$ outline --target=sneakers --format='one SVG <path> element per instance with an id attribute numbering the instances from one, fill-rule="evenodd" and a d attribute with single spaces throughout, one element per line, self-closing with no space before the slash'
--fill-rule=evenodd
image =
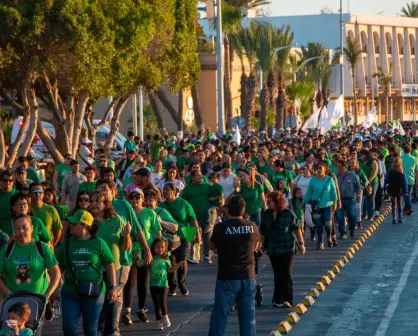
<path id="1" fill-rule="evenodd" d="M 185 259 L 187 260 L 187 263 L 192 264 L 199 264 L 199 261 L 189 258 Z"/>
<path id="2" fill-rule="evenodd" d="M 350 238 L 354 238 L 355 235 L 354 230 L 350 230 Z"/>
<path id="3" fill-rule="evenodd" d="M 377 217 L 381 214 L 380 213 L 379 211 L 375 211 L 374 214 L 375 217 Z"/>
<path id="4" fill-rule="evenodd" d="M 156 320 L 156 330 L 160 330 L 159 331 L 163 330 L 163 322 L 162 320 L 158 320 L 157 322 Z"/>
<path id="5" fill-rule="evenodd" d="M 357 223 L 357 228 L 360 230 L 363 228 L 362 223 L 363 222 L 359 221 Z"/>
<path id="6" fill-rule="evenodd" d="M 286 301 L 284 302 L 283 303 L 283 307 L 286 308 L 292 308 L 292 304 Z"/>
<path id="7" fill-rule="evenodd" d="M 403 213 L 404 215 L 408 215 L 408 216 L 412 214 L 413 212 L 412 208 L 406 208 L 408 209 L 404 209 Z"/>
<path id="8" fill-rule="evenodd" d="M 403 222 L 402 218 L 401 217 L 398 221 L 398 224 L 402 224 Z"/>
<path id="9" fill-rule="evenodd" d="M 392 224 L 396 224 L 396 218 L 395 218 L 393 219 L 392 220 Z"/>
<path id="10" fill-rule="evenodd" d="M 52 321 L 54 317 L 54 312 L 53 305 L 50 303 L 49 302 L 46 306 L 45 313 L 45 319 L 48 321 Z"/>
<path id="11" fill-rule="evenodd" d="M 167 295 L 170 296 L 176 296 L 177 294 L 176 295 L 176 290 L 174 289 L 170 290 L 169 290 Z"/>
<path id="12" fill-rule="evenodd" d="M 324 250 L 324 244 L 322 243 L 318 244 L 317 243 L 316 250 Z"/>
<path id="13" fill-rule="evenodd" d="M 140 322 L 144 323 L 148 323 L 149 321 L 149 320 L 146 314 L 142 311 L 137 311 L 136 314 Z"/>
<path id="14" fill-rule="evenodd" d="M 184 285 L 179 287 L 180 291 L 183 296 L 188 296 L 189 294 L 189 292 L 185 286 Z"/>
<path id="15" fill-rule="evenodd" d="M 211 257 L 207 256 L 208 257 L 204 257 L 204 261 L 210 264 L 212 264 L 212 260 Z"/>
<path id="16" fill-rule="evenodd" d="M 162 317 L 163 326 L 166 328 L 170 327 L 171 325 L 170 319 L 169 319 L 168 315 L 166 315 Z"/>
<path id="17" fill-rule="evenodd" d="M 133 321 L 132 323 L 132 317 L 130 312 L 125 312 L 121 317 L 122 322 L 126 325 L 132 325 Z"/>
<path id="18" fill-rule="evenodd" d="M 339 245 L 336 238 L 332 238 L 332 247 L 335 247 Z"/>
<path id="19" fill-rule="evenodd" d="M 328 247 L 333 247 L 333 242 L 332 238 L 328 238 L 327 241 Z"/>
<path id="20" fill-rule="evenodd" d="M 344 235 L 340 236 L 340 239 L 343 240 L 347 240 L 348 238 L 347 234 L 342 234 Z"/>

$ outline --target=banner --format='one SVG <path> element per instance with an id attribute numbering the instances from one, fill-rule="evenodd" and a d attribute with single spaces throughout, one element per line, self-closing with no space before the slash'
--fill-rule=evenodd
<path id="1" fill-rule="evenodd" d="M 373 106 L 370 112 L 366 115 L 366 119 L 363 122 L 362 127 L 366 128 L 370 128 L 374 122 L 375 117 L 377 112 L 376 107 Z"/>
<path id="2" fill-rule="evenodd" d="M 320 114 L 320 110 L 322 109 L 317 109 L 306 122 L 302 128 L 302 130 L 306 131 L 308 129 L 313 129 L 317 128 L 318 124 L 318 118 Z"/>
<path id="3" fill-rule="evenodd" d="M 397 129 L 398 130 L 400 135 L 403 136 L 405 135 L 405 132 L 399 120 L 400 119 L 393 121 L 392 131 L 393 129 L 393 131 Z"/>
<path id="4" fill-rule="evenodd" d="M 233 137 L 233 141 L 237 143 L 238 144 L 242 143 L 241 142 L 241 135 L 237 124 L 235 131 L 235 133 Z"/>

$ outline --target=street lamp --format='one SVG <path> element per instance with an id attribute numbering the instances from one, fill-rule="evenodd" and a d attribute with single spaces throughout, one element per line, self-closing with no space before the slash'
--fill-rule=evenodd
<path id="1" fill-rule="evenodd" d="M 218 109 L 218 133 L 223 134 L 225 129 L 224 126 L 224 98 L 223 75 L 223 42 L 222 25 L 222 21 L 221 0 L 214 0 L 214 4 L 217 8 L 216 28 L 216 32 L 217 60 L 217 87 Z"/>

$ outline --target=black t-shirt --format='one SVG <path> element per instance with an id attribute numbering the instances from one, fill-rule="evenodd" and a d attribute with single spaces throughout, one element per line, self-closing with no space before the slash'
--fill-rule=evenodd
<path id="1" fill-rule="evenodd" d="M 255 278 L 254 257 L 254 251 L 259 238 L 259 234 L 257 226 L 250 221 L 237 219 L 232 219 L 225 222 L 220 223 L 215 226 L 211 237 L 211 241 L 216 244 L 218 255 L 218 280 L 243 280 Z"/>

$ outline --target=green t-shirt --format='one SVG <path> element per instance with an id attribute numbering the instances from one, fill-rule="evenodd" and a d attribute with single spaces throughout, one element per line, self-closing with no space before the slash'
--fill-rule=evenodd
<path id="1" fill-rule="evenodd" d="M 7 326 L 0 330 L 0 336 L 10 336 L 15 335 L 14 333 L 14 329 L 11 328 Z M 30 328 L 27 328 L 19 330 L 19 336 L 32 336 L 34 335 L 32 330 Z"/>
<path id="2" fill-rule="evenodd" d="M 34 240 L 37 241 L 41 241 L 45 243 L 49 243 L 51 240 L 51 238 L 45 226 L 41 220 L 39 218 L 31 216 L 32 225 L 33 227 L 33 231 L 32 235 Z M 0 230 L 1 228 L 0 235 L 0 241 L 2 241 L 1 232 L 3 232 L 6 236 L 11 237 L 14 235 L 13 224 L 13 219 L 10 219 L 0 222 Z M 0 248 L 2 246 L 1 242 L 0 244 Z M 9 239 L 7 238 L 6 242 Z"/>
<path id="3" fill-rule="evenodd" d="M 418 159 L 418 149 L 416 149 L 412 151 L 411 155 Z"/>
<path id="4" fill-rule="evenodd" d="M 58 213 L 57 210 L 53 207 L 44 203 L 40 208 L 32 208 L 33 217 L 34 216 L 40 219 L 45 226 L 47 231 L 51 238 L 52 240 L 53 238 L 55 233 L 62 229 L 62 224 Z"/>
<path id="5" fill-rule="evenodd" d="M 405 174 L 406 174 L 408 185 L 415 185 L 415 181 L 416 171 L 418 171 L 418 162 L 416 158 L 409 154 L 405 154 L 401 156 L 403 169 Z"/>
<path id="6" fill-rule="evenodd" d="M 147 208 L 143 208 L 140 213 L 136 213 L 136 215 L 143 231 L 146 241 L 150 247 L 152 243 L 158 232 L 162 230 L 162 228 L 158 220 L 158 217 L 154 210 L 149 209 Z"/>
<path id="7" fill-rule="evenodd" d="M 5 277 L 4 282 L 7 288 L 14 292 L 20 290 L 25 290 L 34 293 L 44 295 L 49 285 L 47 270 L 58 264 L 49 246 L 45 243 L 41 243 L 41 247 L 44 255 L 42 258 L 37 249 L 34 240 L 28 244 L 23 246 L 16 242 L 9 256 L 6 261 L 5 255 L 7 244 L 0 249 L 0 273 L 5 273 Z"/>
<path id="8" fill-rule="evenodd" d="M 66 254 L 66 242 L 63 243 L 58 247 L 56 256 L 60 266 L 60 267 L 65 269 L 64 278 L 64 284 L 62 288 L 62 292 L 78 292 L 78 287 L 72 273 L 78 281 L 82 280 L 99 284 L 102 280 L 102 273 L 106 266 L 114 262 L 114 259 L 108 246 L 104 240 L 100 238 L 93 238 L 85 240 L 79 240 L 73 236 L 69 238 L 69 257 L 71 265 L 68 264 Z M 101 292 L 105 292 L 106 289 L 104 285 Z M 70 266 L 75 270 L 71 272 Z"/>
<path id="9" fill-rule="evenodd" d="M 68 166 L 64 164 L 58 164 L 55 169 L 55 173 L 56 171 L 58 175 L 58 188 L 61 189 L 62 187 L 62 183 L 65 176 L 71 174 L 72 171 L 71 166 Z"/>
<path id="10" fill-rule="evenodd" d="M 0 192 L 0 221 L 11 219 L 13 216 L 10 203 L 10 198 L 15 194 L 19 192 L 15 189 L 13 189 L 9 192 Z"/>
<path id="11" fill-rule="evenodd" d="M 83 191 L 91 195 L 91 194 L 95 193 L 96 189 L 96 181 L 90 182 L 86 182 L 88 181 L 80 183 L 78 189 L 78 193 L 82 192 Z"/>
<path id="12" fill-rule="evenodd" d="M 258 165 L 257 171 L 258 169 L 259 174 L 263 175 L 271 181 L 274 172 L 272 168 L 270 167 L 268 163 L 266 163 L 262 166 Z"/>
<path id="13" fill-rule="evenodd" d="M 10 238 L 9 235 L 4 232 L 5 231 L 0 230 L 0 249 L 8 242 Z"/>
<path id="14" fill-rule="evenodd" d="M 114 198 L 112 203 L 115 210 L 118 215 L 123 219 L 125 223 L 129 222 L 132 226 L 131 235 L 132 242 L 135 242 L 138 231 L 142 231 L 134 211 L 131 205 L 125 200 Z M 120 263 L 124 266 L 128 266 L 132 265 L 132 249 L 127 251 L 121 251 L 120 256 Z"/>
<path id="15" fill-rule="evenodd" d="M 27 178 L 37 183 L 41 183 L 41 179 L 36 169 L 32 167 L 28 167 L 26 170 L 27 174 Z"/>
<path id="16" fill-rule="evenodd" d="M 359 165 L 360 167 L 363 171 L 368 179 L 369 179 L 372 174 L 372 170 L 373 160 L 369 160 L 366 162 L 360 162 Z M 376 174 L 376 175 L 374 178 L 371 182 L 371 184 L 377 184 L 378 182 L 378 175 L 380 174 Z M 377 161 L 376 164 L 378 164 Z"/>
<path id="17" fill-rule="evenodd" d="M 149 286 L 152 287 L 168 287 L 168 281 L 167 277 L 168 273 L 167 268 L 171 267 L 171 263 L 169 259 L 165 259 L 159 256 L 154 256 L 154 257 L 149 266 L 150 270 L 150 282 Z"/>
<path id="18" fill-rule="evenodd" d="M 224 188 L 219 183 L 217 184 L 212 184 L 212 187 L 210 191 L 210 197 L 213 197 L 222 196 L 222 197 L 215 199 L 217 200 L 212 200 L 210 201 L 210 205 L 219 206 L 221 203 L 223 199 L 224 192 Z"/>
<path id="19" fill-rule="evenodd" d="M 264 189 L 262 185 L 258 183 L 255 183 L 254 188 L 251 188 L 247 186 L 248 185 L 242 183 L 240 187 L 241 189 L 240 193 L 243 199 L 245 200 L 246 204 L 246 211 L 249 215 L 253 215 L 258 213 L 261 210 L 262 206 L 261 199 L 261 195 L 264 191 Z"/>
<path id="20" fill-rule="evenodd" d="M 178 224 L 177 222 L 167 210 L 163 208 L 157 207 L 154 210 L 158 217 L 159 216 L 163 221 L 172 223 L 177 224 Z M 163 230 L 165 229 L 163 228 L 162 228 Z"/>
<path id="21" fill-rule="evenodd" d="M 307 204 L 311 201 L 319 201 L 319 207 L 324 208 L 332 206 L 334 202 L 338 199 L 336 187 L 333 178 L 329 176 L 327 176 L 321 180 L 314 176 L 310 180 L 307 190 L 305 194 L 303 203 Z"/>
<path id="22" fill-rule="evenodd" d="M 107 167 L 109 167 L 113 169 L 115 172 L 115 162 L 113 160 L 109 159 L 108 159 L 107 163 Z M 94 161 L 92 165 L 96 168 L 99 168 L 100 164 L 100 162 L 98 161 Z"/>
<path id="23" fill-rule="evenodd" d="M 103 239 L 107 244 L 112 254 L 114 260 L 115 270 L 119 270 L 121 268 L 120 259 L 120 247 L 122 243 L 123 239 L 123 232 L 126 224 L 120 216 L 116 215 L 116 216 L 108 219 L 103 222 L 98 222 L 99 227 L 98 232 L 98 237 Z"/>
<path id="24" fill-rule="evenodd" d="M 160 151 L 163 146 L 164 145 L 157 141 L 152 141 L 150 145 L 150 152 L 152 160 L 154 160 L 158 159 L 160 152 Z"/>
<path id="25" fill-rule="evenodd" d="M 384 159 L 385 158 L 389 155 L 389 150 L 386 148 L 382 148 L 380 151 L 380 152 Z M 418 155 L 418 152 L 417 153 Z"/>
<path id="26" fill-rule="evenodd" d="M 192 184 L 191 183 L 191 177 L 192 179 L 191 175 L 186 175 L 188 176 L 185 176 L 184 180 L 186 185 Z M 203 175 L 203 179 L 202 181 L 203 183 L 207 183 L 208 185 L 209 181 L 205 175 Z"/>
<path id="27" fill-rule="evenodd" d="M 64 220 L 68 214 L 69 209 L 67 204 L 59 205 L 61 204 L 54 204 L 54 206 L 53 206 L 57 211 L 61 220 Z"/>
<path id="28" fill-rule="evenodd" d="M 186 166 L 187 166 L 191 163 L 191 159 L 190 158 L 178 157 L 177 160 L 177 165 L 180 171 L 184 170 Z"/>
<path id="29" fill-rule="evenodd" d="M 172 216 L 175 220 L 179 226 L 178 230 L 178 234 L 181 239 L 185 239 L 185 238 L 181 230 L 182 227 L 189 226 L 189 221 L 197 221 L 196 216 L 192 206 L 188 202 L 182 198 L 177 198 L 171 202 L 166 201 L 160 204 L 159 207 L 167 210 Z"/>
<path id="30" fill-rule="evenodd" d="M 283 170 L 285 171 L 279 173 L 279 172 L 274 171 L 272 176 L 272 180 L 271 181 L 274 188 L 277 188 L 277 182 L 284 179 L 286 187 L 286 192 L 289 192 L 289 182 L 293 181 L 293 177 L 292 173 L 286 170 Z"/>
<path id="31" fill-rule="evenodd" d="M 187 185 L 182 191 L 181 198 L 185 199 L 192 206 L 195 213 L 197 219 L 204 219 L 207 213 L 210 203 L 209 197 L 210 197 L 212 186 L 207 183 L 203 182 L 200 184 L 195 184 L 191 183 Z"/>
<path id="32" fill-rule="evenodd" d="M 126 140 L 124 143 L 124 150 L 125 148 L 127 152 L 134 151 L 135 151 L 136 147 L 136 145 L 134 141 L 132 141 Z"/>

